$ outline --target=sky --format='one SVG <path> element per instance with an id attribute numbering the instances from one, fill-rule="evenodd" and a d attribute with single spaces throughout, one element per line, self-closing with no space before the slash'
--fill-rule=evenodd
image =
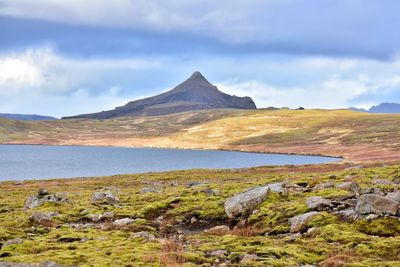
<path id="1" fill-rule="evenodd" d="M 0 0 L 0 112 L 50 115 L 58 117 L 111 109 L 136 99 L 154 95 L 171 89 L 191 75 L 195 71 L 199 71 L 222 91 L 239 96 L 251 96 L 259 107 L 347 108 L 351 106 L 367 108 L 382 102 L 400 102 L 400 15 L 400 1 L 394 0 L 167 0 Z"/>

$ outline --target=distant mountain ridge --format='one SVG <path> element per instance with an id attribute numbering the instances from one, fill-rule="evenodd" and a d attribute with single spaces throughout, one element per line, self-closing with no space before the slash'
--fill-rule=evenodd
<path id="1" fill-rule="evenodd" d="M 16 114 L 4 113 L 0 113 L 0 118 L 10 119 L 17 120 L 29 120 L 33 121 L 52 120 L 57 120 L 57 118 L 49 116 L 38 115 L 32 114 Z"/>
<path id="2" fill-rule="evenodd" d="M 365 109 L 355 108 L 353 107 L 348 109 L 355 111 L 361 112 L 365 112 L 377 114 L 378 113 L 389 114 L 393 114 L 400 113 L 400 104 L 398 103 L 381 103 L 380 105 L 374 106 L 367 110 Z"/>
<path id="3" fill-rule="evenodd" d="M 123 106 L 110 110 L 96 113 L 79 115 L 68 117 L 63 117 L 62 119 L 82 118 L 105 119 L 127 116 L 154 116 L 165 115 L 180 112 L 195 110 L 200 110 L 220 108 L 255 109 L 256 105 L 250 97 L 241 97 L 233 96 L 219 91 L 217 87 L 211 84 L 200 72 L 196 71 L 186 80 L 171 90 L 161 94 L 151 97 L 130 102 Z"/>

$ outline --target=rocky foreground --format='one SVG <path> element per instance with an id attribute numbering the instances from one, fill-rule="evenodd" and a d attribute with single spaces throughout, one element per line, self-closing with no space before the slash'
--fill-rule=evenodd
<path id="1" fill-rule="evenodd" d="M 400 166 L 352 166 L 340 164 L 312 166 L 263 168 L 215 171 L 200 170 L 105 177 L 101 178 L 16 182 L 1 182 L 0 215 L 0 266 L 220 266 L 400 266 Z"/>

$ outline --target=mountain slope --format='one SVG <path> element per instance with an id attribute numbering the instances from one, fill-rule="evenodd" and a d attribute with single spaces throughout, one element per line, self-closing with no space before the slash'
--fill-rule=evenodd
<path id="1" fill-rule="evenodd" d="M 368 111 L 370 113 L 400 113 L 400 104 L 396 103 L 383 103 L 379 105 L 371 107 Z"/>
<path id="2" fill-rule="evenodd" d="M 10 119 L 17 120 L 30 120 L 34 121 L 47 120 L 56 120 L 58 119 L 53 117 L 47 116 L 38 115 L 28 114 L 14 114 L 4 113 L 0 113 L 0 118 Z"/>
<path id="3" fill-rule="evenodd" d="M 208 82 L 204 76 L 199 72 L 194 72 L 188 79 L 171 90 L 156 96 L 151 97 L 130 102 L 124 106 L 112 110 L 96 113 L 79 115 L 70 117 L 65 117 L 62 119 L 79 118 L 105 119 L 126 116 L 157 116 L 192 110 L 200 110 L 220 108 L 255 109 L 256 105 L 250 97 L 239 97 L 226 94 L 218 90 L 217 87 Z"/>

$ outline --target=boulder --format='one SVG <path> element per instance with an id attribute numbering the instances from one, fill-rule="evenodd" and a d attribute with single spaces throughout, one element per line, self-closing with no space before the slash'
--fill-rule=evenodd
<path id="1" fill-rule="evenodd" d="M 368 214 L 375 214 L 382 215 L 386 214 L 390 215 L 394 215 L 398 214 L 399 206 L 399 202 L 392 200 L 392 199 L 373 194 L 367 194 L 360 196 L 357 202 L 356 208 L 356 212 L 363 215 Z"/>
<path id="2" fill-rule="evenodd" d="M 230 219 L 249 216 L 255 207 L 256 208 L 259 204 L 265 201 L 268 196 L 270 190 L 270 186 L 258 186 L 253 188 L 227 199 L 224 204 L 226 214 Z"/>
<path id="3" fill-rule="evenodd" d="M 265 185 L 269 188 L 271 192 L 280 193 L 285 193 L 286 191 L 284 187 L 284 183 L 280 182 L 276 183 L 273 183 Z"/>
<path id="4" fill-rule="evenodd" d="M 290 227 L 290 231 L 291 233 L 304 232 L 306 229 L 307 231 L 307 225 L 315 216 L 319 214 L 319 212 L 313 211 L 311 212 L 310 212 L 293 217 L 294 218 L 289 219 Z"/>
<path id="5" fill-rule="evenodd" d="M 59 214 L 56 212 L 34 212 L 30 217 L 31 222 L 39 224 L 46 222 L 47 222 L 51 221 L 53 217 L 57 216 Z"/>
<path id="6" fill-rule="evenodd" d="M 145 188 L 140 189 L 139 193 L 141 194 L 152 193 L 159 193 L 163 192 L 159 189 L 151 187 L 143 187 Z"/>
<path id="7" fill-rule="evenodd" d="M 400 202 L 400 191 L 395 191 L 397 192 L 388 193 L 386 196 L 386 198 L 388 198 L 395 201 Z"/>
<path id="8" fill-rule="evenodd" d="M 323 182 L 325 183 L 321 183 L 315 186 L 314 186 L 313 190 L 318 190 L 330 188 L 334 188 L 335 187 L 335 183 L 331 182 Z"/>
<path id="9" fill-rule="evenodd" d="M 255 254 L 245 254 L 242 259 L 241 261 L 242 265 L 244 263 L 249 263 L 253 261 L 256 261 L 260 258 Z"/>
<path id="10" fill-rule="evenodd" d="M 207 188 L 200 191 L 201 192 L 209 196 L 214 196 L 219 195 L 219 190 L 211 189 L 212 188 Z"/>
<path id="11" fill-rule="evenodd" d="M 353 221 L 357 219 L 358 217 L 357 213 L 356 212 L 353 208 L 350 208 L 342 210 L 335 212 L 334 213 L 334 214 L 339 216 L 342 220 L 349 221 Z"/>
<path id="12" fill-rule="evenodd" d="M 30 196 L 25 202 L 24 204 L 24 208 L 27 209 L 31 209 L 37 207 L 46 202 L 69 202 L 69 199 L 64 195 L 58 193 L 54 194 L 49 194 L 49 192 L 45 189 L 39 189 L 38 193 L 35 195 Z"/>
<path id="13" fill-rule="evenodd" d="M 141 232 L 137 232 L 130 235 L 131 238 L 140 238 L 147 242 L 152 242 L 156 241 L 156 237 L 152 234 L 148 232 L 143 231 Z"/>
<path id="14" fill-rule="evenodd" d="M 106 212 L 102 214 L 87 214 L 85 217 L 89 219 L 90 221 L 95 222 L 103 221 L 107 219 L 112 219 L 114 216 L 114 212 L 110 211 L 112 212 Z"/>
<path id="15" fill-rule="evenodd" d="M 360 192 L 360 188 L 358 184 L 356 182 L 353 181 L 349 182 L 337 183 L 336 188 L 349 191 L 356 193 Z"/>
<path id="16" fill-rule="evenodd" d="M 214 250 L 216 251 L 212 251 L 208 254 L 212 257 L 224 258 L 228 256 L 229 254 L 230 253 L 226 250 Z"/>
<path id="17" fill-rule="evenodd" d="M 373 184 L 380 185 L 393 185 L 396 184 L 392 181 L 387 179 L 373 179 L 372 182 Z"/>
<path id="18" fill-rule="evenodd" d="M 128 225 L 134 222 L 136 220 L 129 218 L 123 218 L 121 219 L 115 220 L 113 223 L 114 226 L 120 227 Z"/>
<path id="19" fill-rule="evenodd" d="M 309 209 L 319 211 L 326 210 L 332 207 L 331 201 L 319 196 L 313 196 L 306 199 L 306 205 L 307 205 Z"/>
<path id="20" fill-rule="evenodd" d="M 115 204 L 119 202 L 119 198 L 116 196 L 110 191 L 102 191 L 100 192 L 94 192 L 92 195 L 92 197 L 91 202 L 94 204 Z"/>

